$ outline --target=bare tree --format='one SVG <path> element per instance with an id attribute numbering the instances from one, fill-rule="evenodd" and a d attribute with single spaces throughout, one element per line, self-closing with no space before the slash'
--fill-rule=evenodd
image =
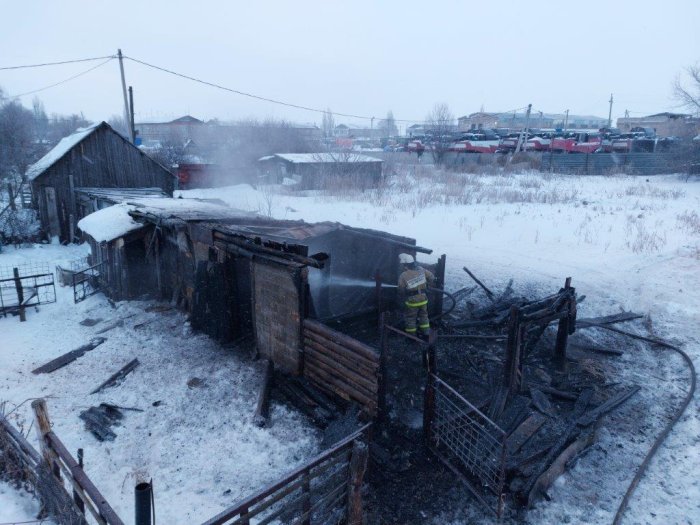
<path id="1" fill-rule="evenodd" d="M 129 127 L 123 115 L 112 115 L 107 122 L 113 129 L 126 138 L 130 138 Z"/>
<path id="2" fill-rule="evenodd" d="M 385 136 L 390 137 L 398 135 L 398 130 L 395 119 L 391 110 L 389 110 L 385 119 L 380 122 L 380 128 L 384 130 Z"/>
<path id="3" fill-rule="evenodd" d="M 441 165 L 444 161 L 445 155 L 449 148 L 452 141 L 452 133 L 455 129 L 454 122 L 455 118 L 446 103 L 436 103 L 431 111 L 426 118 L 426 130 L 431 136 L 430 145 L 434 161 L 436 165 Z"/>
<path id="4" fill-rule="evenodd" d="M 674 82 L 673 87 L 674 97 L 685 107 L 696 114 L 700 113 L 700 62 L 686 68 L 686 74 L 690 77 L 688 83 L 684 82 L 679 75 Z"/>
<path id="5" fill-rule="evenodd" d="M 333 137 L 334 133 L 335 123 L 333 114 L 329 107 L 323 114 L 322 121 L 322 129 L 323 137 L 326 138 Z"/>

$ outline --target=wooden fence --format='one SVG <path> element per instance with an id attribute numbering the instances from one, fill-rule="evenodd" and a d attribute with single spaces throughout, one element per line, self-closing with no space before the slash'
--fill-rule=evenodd
<path id="1" fill-rule="evenodd" d="M 35 416 L 35 425 L 44 462 L 49 468 L 59 485 L 64 486 L 63 477 L 65 476 L 73 493 L 73 499 L 76 507 L 83 515 L 88 510 L 95 523 L 102 525 L 125 525 L 103 496 L 85 473 L 81 464 L 77 462 L 53 431 L 52 431 L 45 400 L 39 399 L 32 402 L 32 406 Z"/>
<path id="2" fill-rule="evenodd" d="M 371 417 L 375 417 L 379 414 L 380 400 L 380 355 L 375 349 L 353 338 L 332 329 L 314 320 L 306 319 L 303 323 L 303 346 L 304 350 L 303 375 L 322 389 L 340 396 L 344 399 L 358 402 Z"/>
<path id="3" fill-rule="evenodd" d="M 339 523 L 361 524 L 363 515 L 361 490 L 368 457 L 368 444 L 370 425 L 366 426 L 278 481 L 205 522 L 203 525 L 266 525 L 272 523 L 281 523 L 298 525 L 333 524 Z"/>

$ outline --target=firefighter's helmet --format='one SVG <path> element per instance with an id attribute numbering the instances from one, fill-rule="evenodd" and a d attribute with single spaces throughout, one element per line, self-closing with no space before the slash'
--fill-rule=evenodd
<path id="1" fill-rule="evenodd" d="M 415 258 L 413 255 L 405 253 L 401 253 L 399 256 L 399 262 L 402 264 L 410 264 L 415 262 Z"/>

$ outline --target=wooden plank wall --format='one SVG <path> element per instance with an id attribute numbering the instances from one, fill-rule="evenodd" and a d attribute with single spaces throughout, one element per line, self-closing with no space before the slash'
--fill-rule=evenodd
<path id="1" fill-rule="evenodd" d="M 253 282 L 253 306 L 254 326 L 257 348 L 261 355 L 272 360 L 276 368 L 284 372 L 296 375 L 301 373 L 300 347 L 301 349 L 301 323 L 303 310 L 301 298 L 305 269 L 300 265 L 274 264 L 257 258 L 252 264 Z"/>
<path id="2" fill-rule="evenodd" d="M 70 217 L 72 214 L 74 226 L 82 216 L 83 207 L 78 206 L 73 192 L 75 188 L 86 187 L 113 188 L 158 187 L 171 196 L 176 184 L 176 178 L 162 166 L 105 125 L 91 134 L 31 184 L 40 213 L 43 228 L 48 231 L 49 221 L 44 188 L 51 187 L 55 188 L 61 241 L 71 241 Z"/>
<path id="3" fill-rule="evenodd" d="M 316 321 L 305 319 L 303 325 L 304 358 L 303 375 L 324 390 L 336 394 L 345 399 L 359 403 L 371 417 L 378 416 L 379 406 L 380 356 L 376 350 L 346 335 L 336 331 Z"/>

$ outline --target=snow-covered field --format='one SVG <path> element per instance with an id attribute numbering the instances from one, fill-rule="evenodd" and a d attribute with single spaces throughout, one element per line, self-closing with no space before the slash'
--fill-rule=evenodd
<path id="1" fill-rule="evenodd" d="M 28 322 L 0 318 L 0 400 L 7 400 L 25 430 L 31 420 L 28 398 L 46 396 L 57 432 L 71 450 L 84 447 L 88 473 L 120 515 L 131 516 L 133 487 L 138 480 L 153 478 L 160 522 L 194 524 L 295 466 L 318 450 L 318 436 L 300 417 L 279 406 L 274 408 L 272 429 L 259 430 L 250 423 L 261 368 L 237 350 L 221 348 L 203 336 L 191 332 L 180 312 L 146 312 L 147 302 L 118 303 L 115 310 L 99 295 L 73 306 L 69 289 L 60 289 L 58 303 L 28 313 Z M 465 265 L 495 289 L 512 277 L 516 288 L 547 292 L 558 289 L 568 275 L 586 300 L 581 306 L 581 316 L 614 313 L 621 308 L 647 314 L 654 334 L 681 344 L 697 362 L 700 351 L 700 217 L 700 184 L 673 175 L 654 177 L 572 177 L 531 173 L 496 175 L 437 175 L 419 166 L 420 171 L 401 175 L 380 191 L 362 193 L 346 187 L 333 195 L 280 193 L 282 188 L 255 190 L 249 186 L 185 191 L 183 197 L 219 198 L 233 206 L 278 218 L 341 222 L 355 226 L 375 228 L 416 238 L 419 244 L 448 255 L 448 290 L 463 286 L 467 279 L 461 269 Z M 520 520 L 527 523 L 609 523 L 635 468 L 688 385 L 681 361 L 671 354 L 633 344 L 624 357 L 606 361 L 612 373 L 644 389 L 612 417 L 617 426 L 602 430 L 598 444 L 551 490 L 552 501 L 543 503 Z M 700 523 L 700 419 L 695 401 L 653 463 L 631 504 L 625 523 Z M 85 431 L 77 413 L 102 401 L 140 408 L 145 412 L 128 412 L 114 442 L 101 444 Z M 49 375 L 32 376 L 31 369 L 89 340 L 101 327 L 120 318 L 125 324 L 104 334 L 108 341 L 71 365 Z M 82 247 L 43 246 L 0 253 L 0 267 L 23 260 L 67 260 L 85 253 Z M 90 397 L 88 392 L 135 356 L 142 362 L 121 386 Z M 490 522 L 458 509 L 438 521 L 442 523 Z M 78 324 L 87 317 L 104 319 L 92 328 Z M 187 387 L 193 376 L 205 380 L 200 388 Z"/>

